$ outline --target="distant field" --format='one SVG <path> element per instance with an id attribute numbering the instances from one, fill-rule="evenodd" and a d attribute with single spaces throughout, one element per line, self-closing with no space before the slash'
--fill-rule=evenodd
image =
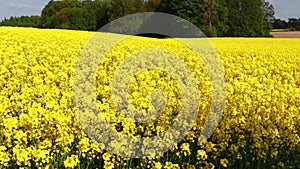
<path id="1" fill-rule="evenodd" d="M 271 32 L 271 35 L 276 38 L 300 38 L 300 31 L 293 31 L 289 32 Z"/>
<path id="2" fill-rule="evenodd" d="M 288 29 L 272 29 L 271 32 L 288 32 L 290 30 Z"/>

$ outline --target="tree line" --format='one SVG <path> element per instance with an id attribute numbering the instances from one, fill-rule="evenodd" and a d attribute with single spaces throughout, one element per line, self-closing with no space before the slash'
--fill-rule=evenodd
<path id="1" fill-rule="evenodd" d="M 10 26 L 27 27 L 38 27 L 39 25 L 39 21 L 40 17 L 38 16 L 27 16 L 15 17 L 11 16 L 10 18 L 5 18 L 1 23 L 0 21 L 0 26 Z"/>
<path id="2" fill-rule="evenodd" d="M 208 36 L 252 37 L 265 36 L 270 36 L 270 32 L 274 18 L 274 7 L 270 3 L 263 0 L 177 0 L 80 0 L 63 0 L 57 1 L 51 0 L 43 9 L 40 16 L 32 16 L 12 17 L 1 22 L 0 25 L 5 26 L 16 26 L 31 27 L 46 28 L 65 29 L 80 30 L 95 31 L 110 22 L 121 17 L 131 14 L 141 12 L 161 12 L 175 15 L 189 21 L 199 28 Z"/>
<path id="3" fill-rule="evenodd" d="M 273 23 L 273 29 L 284 29 L 292 31 L 300 31 L 300 17 L 299 19 L 295 18 L 289 18 L 288 21 L 283 20 L 279 19 L 275 19 Z"/>

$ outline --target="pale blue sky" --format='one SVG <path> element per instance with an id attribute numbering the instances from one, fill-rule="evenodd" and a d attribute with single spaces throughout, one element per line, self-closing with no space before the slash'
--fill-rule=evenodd
<path id="1" fill-rule="evenodd" d="M 47 4 L 49 0 L 1 0 L 0 3 L 0 20 L 4 19 L 4 17 L 16 16 L 27 15 L 40 15 L 41 11 L 46 4 Z M 300 0 L 268 0 L 270 1 L 274 4 L 275 8 L 276 16 L 276 18 L 284 19 L 288 20 L 286 19 L 290 17 L 300 18 Z"/>
<path id="2" fill-rule="evenodd" d="M 33 15 L 40 15 L 41 11 L 46 4 L 47 4 L 49 0 L 1 0 L 0 3 L 0 20 L 4 19 L 4 17 L 10 18 L 8 17 L 12 16 Z"/>

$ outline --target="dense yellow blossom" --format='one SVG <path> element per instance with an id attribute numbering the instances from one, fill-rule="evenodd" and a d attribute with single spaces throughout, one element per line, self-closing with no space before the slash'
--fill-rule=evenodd
<path id="1" fill-rule="evenodd" d="M 114 73 L 121 62 L 127 57 L 138 50 L 148 47 L 158 47 L 172 51 L 185 61 L 194 74 L 201 94 L 199 111 L 199 115 L 191 132 L 187 134 L 184 140 L 165 153 L 141 159 L 129 159 L 112 154 L 87 136 L 83 130 L 83 126 L 78 122 L 74 108 L 72 94 L 72 79 L 75 63 L 82 48 L 94 33 L 77 31 L 55 30 L 44 30 L 28 28 L 20 28 L 0 27 L 0 168 L 143 168 L 218 168 L 222 167 L 235 168 L 243 167 L 248 168 L 256 168 L 260 167 L 271 168 L 295 168 L 299 166 L 300 144 L 300 113 L 300 39 L 234 38 L 214 38 L 210 40 L 220 56 L 226 75 L 226 103 L 221 123 L 210 138 L 203 138 L 201 132 L 206 117 L 210 107 L 211 85 L 206 69 L 200 61 L 178 41 L 171 39 L 156 39 L 136 37 L 130 38 L 112 48 L 99 66 L 96 78 L 96 85 L 97 104 L 105 118 L 114 129 L 122 134 L 134 137 L 147 137 L 157 135 L 166 131 L 175 120 L 181 105 L 179 88 L 174 77 L 163 71 L 155 69 L 149 69 L 141 71 L 132 78 L 129 87 L 129 101 L 138 110 L 144 113 L 154 109 L 149 95 L 155 88 L 164 93 L 166 100 L 158 100 L 159 108 L 165 108 L 160 118 L 156 121 L 145 124 L 137 124 L 131 119 L 127 119 L 116 110 L 111 97 L 111 85 Z M 122 35 L 103 34 L 103 44 Z M 115 142 L 115 146 L 122 148 L 122 143 Z M 190 102 L 191 107 L 198 104 Z"/>
<path id="2" fill-rule="evenodd" d="M 226 159 L 222 159 L 221 158 L 220 163 L 223 167 L 227 167 L 228 165 L 228 160 Z"/>
<path id="3" fill-rule="evenodd" d="M 65 167 L 69 168 L 73 168 L 78 165 L 79 161 L 78 156 L 74 155 L 71 155 L 71 157 L 68 157 L 64 162 Z"/>

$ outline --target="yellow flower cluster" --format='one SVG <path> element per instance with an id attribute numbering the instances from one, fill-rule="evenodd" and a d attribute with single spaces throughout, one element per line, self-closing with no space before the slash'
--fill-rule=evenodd
<path id="1" fill-rule="evenodd" d="M 102 151 L 98 148 L 90 149 L 94 147 L 98 147 L 96 143 L 84 140 L 85 136 L 75 118 L 72 108 L 72 98 L 70 84 L 72 70 L 81 47 L 83 46 L 91 35 L 90 33 L 83 33 L 77 34 L 76 32 L 52 30 L 41 30 L 37 31 L 33 29 L 13 28 L 2 27 L 0 30 L 0 87 L 1 91 L 0 98 L 0 111 L 1 115 L 0 124 L 0 144 L 1 148 L 0 159 L 1 166 L 14 167 L 39 167 L 43 168 L 50 165 L 55 168 L 60 168 L 60 164 L 75 165 L 73 155 L 83 153 L 90 157 Z M 77 152 L 73 147 L 76 143 L 78 147 L 84 147 Z"/>
<path id="2" fill-rule="evenodd" d="M 141 49 L 150 48 L 160 48 L 171 51 L 183 60 L 190 68 L 196 80 L 200 95 L 199 114 L 193 128 L 181 142 L 165 153 L 139 159 L 131 159 L 119 156 L 106 151 L 94 141 L 88 138 L 77 119 L 73 104 L 72 91 L 72 78 L 77 58 L 83 46 L 94 33 L 77 31 L 55 30 L 44 30 L 28 28 L 20 28 L 0 27 L 0 156 L 0 167 L 15 168 L 25 167 L 30 168 L 153 168 L 161 169 L 182 168 L 218 168 L 222 167 L 235 168 L 245 167 L 250 168 L 266 167 L 271 168 L 285 167 L 291 168 L 299 166 L 300 146 L 300 139 L 299 135 L 300 127 L 300 52 L 300 39 L 230 38 L 216 38 L 210 39 L 220 56 L 226 75 L 226 103 L 221 123 L 215 131 L 211 138 L 207 139 L 200 135 L 206 117 L 210 107 L 211 97 L 211 84 L 205 67 L 198 58 L 179 41 L 171 39 L 162 40 L 137 37 L 128 38 L 108 52 L 98 69 L 96 79 L 96 87 L 97 103 L 103 116 L 115 130 L 121 134 L 139 138 L 158 135 L 166 131 L 174 122 L 183 103 L 180 99 L 181 92 L 175 79 L 169 73 L 156 69 L 149 69 L 141 71 L 132 78 L 128 87 L 129 102 L 142 114 L 154 109 L 152 104 L 165 109 L 157 121 L 146 123 L 136 123 L 131 119 L 126 119 L 116 108 L 111 97 L 111 90 L 114 73 L 125 58 Z M 150 94 L 156 89 L 164 93 L 166 100 L 152 99 L 157 93 Z M 103 44 L 113 38 L 117 38 L 122 35 L 103 34 Z M 199 103 L 188 102 L 191 107 Z M 206 142 L 197 142 L 203 138 Z"/>

